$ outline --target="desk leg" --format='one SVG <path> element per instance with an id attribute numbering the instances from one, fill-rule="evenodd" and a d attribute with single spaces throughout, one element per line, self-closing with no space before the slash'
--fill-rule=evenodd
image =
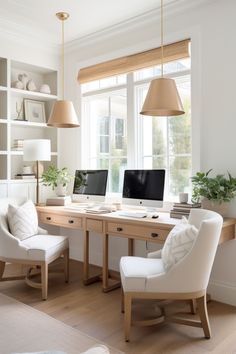
<path id="1" fill-rule="evenodd" d="M 100 275 L 96 275 L 91 277 L 89 275 L 89 231 L 85 231 L 84 234 L 84 256 L 83 275 L 83 281 L 84 285 L 88 285 L 98 281 L 100 281 L 101 277 Z"/>
<path id="2" fill-rule="evenodd" d="M 134 240 L 129 238 L 128 241 L 128 256 L 133 256 L 134 254 Z"/>
<path id="3" fill-rule="evenodd" d="M 103 243 L 103 290 L 107 289 L 108 287 L 108 278 L 109 274 L 108 269 L 108 256 L 109 240 L 109 236 L 108 234 L 104 234 Z"/>
<path id="4" fill-rule="evenodd" d="M 108 234 L 104 234 L 103 237 L 103 272 L 102 276 L 103 292 L 108 292 L 115 289 L 119 288 L 121 284 L 120 281 L 114 280 L 115 279 L 110 279 L 110 280 L 112 283 L 113 284 L 109 285 L 109 271 L 108 267 L 109 253 L 109 236 Z"/>

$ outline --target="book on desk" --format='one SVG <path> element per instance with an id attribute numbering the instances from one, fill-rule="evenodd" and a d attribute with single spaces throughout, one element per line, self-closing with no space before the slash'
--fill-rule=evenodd
<path id="1" fill-rule="evenodd" d="M 46 206 L 65 206 L 71 204 L 71 196 L 62 196 L 60 197 L 48 198 L 46 201 Z"/>

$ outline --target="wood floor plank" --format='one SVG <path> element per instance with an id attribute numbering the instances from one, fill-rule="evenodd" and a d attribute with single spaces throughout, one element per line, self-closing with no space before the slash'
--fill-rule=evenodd
<path id="1" fill-rule="evenodd" d="M 163 324 L 145 328 L 131 327 L 131 342 L 125 344 L 123 324 L 124 316 L 120 310 L 120 289 L 104 294 L 101 289 L 101 283 L 95 283 L 84 287 L 82 280 L 83 267 L 81 263 L 76 261 L 70 261 L 70 284 L 65 284 L 63 274 L 55 273 L 49 273 L 48 301 L 41 301 L 41 294 L 39 290 L 28 287 L 22 280 L 0 283 L 0 292 L 1 292 L 45 313 L 79 330 L 129 354 L 213 354 L 232 354 L 236 352 L 236 308 L 231 306 L 211 301 L 208 305 L 209 315 L 212 331 L 212 336 L 211 340 L 205 340 L 202 329 L 188 327 L 176 324 Z M 152 308 L 149 302 L 135 304 L 135 314 L 152 313 Z M 168 305 L 168 312 L 180 311 L 186 309 L 186 304 L 179 302 Z M 11 276 L 16 267 L 8 267 L 7 273 Z M 197 314 L 190 317 L 198 319 Z"/>

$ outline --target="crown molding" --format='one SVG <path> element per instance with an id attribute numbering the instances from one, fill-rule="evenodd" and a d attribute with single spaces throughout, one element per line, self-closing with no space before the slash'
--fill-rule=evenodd
<path id="1" fill-rule="evenodd" d="M 41 28 L 42 29 L 35 28 L 34 23 L 30 26 L 23 23 L 19 24 L 13 16 L 11 19 L 4 17 L 4 13 L 0 13 L 0 37 L 6 40 L 10 40 L 17 41 L 18 44 L 30 45 L 31 47 L 40 49 L 57 54 L 60 47 L 58 43 L 58 37 Z M 94 44 L 124 33 L 130 31 L 153 24 L 157 24 L 160 17 L 160 8 L 158 7 L 139 15 L 104 29 L 76 39 L 66 43 L 64 49 L 68 52 L 76 50 L 79 48 Z M 183 13 L 189 10 L 210 4 L 218 0 L 173 0 L 164 5 L 165 14 L 165 18 L 168 19 L 179 13 Z"/>
<path id="2" fill-rule="evenodd" d="M 158 7 L 142 14 L 131 18 L 127 20 L 101 30 L 82 37 L 76 39 L 66 43 L 65 46 L 65 51 L 70 52 L 76 50 L 80 48 L 92 45 L 95 43 L 101 42 L 111 38 L 115 36 L 118 36 L 130 31 L 153 24 L 158 24 L 160 17 L 160 8 Z M 208 5 L 216 1 L 217 0 L 174 0 L 165 5 L 165 19 L 170 19 L 178 14 L 186 12 L 193 9 Z"/>

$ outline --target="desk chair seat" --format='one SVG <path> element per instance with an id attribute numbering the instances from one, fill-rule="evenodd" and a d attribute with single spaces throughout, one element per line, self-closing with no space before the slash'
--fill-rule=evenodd
<path id="1" fill-rule="evenodd" d="M 18 205 L 22 204 L 23 200 L 7 199 L 1 199 L 0 202 L 0 281 L 22 279 L 22 277 L 3 277 L 6 262 L 15 263 L 25 265 L 30 265 L 25 280 L 28 285 L 42 290 L 42 296 L 43 300 L 47 300 L 48 288 L 48 265 L 59 257 L 63 256 L 64 264 L 65 281 L 68 282 L 69 272 L 69 246 L 68 237 L 64 236 L 60 236 L 48 235 L 47 231 L 39 227 L 38 228 L 38 233 L 21 241 L 9 232 L 7 212 L 9 204 Z M 31 280 L 30 278 L 32 267 L 40 267 L 41 271 L 41 283 L 37 283 Z"/>
<path id="2" fill-rule="evenodd" d="M 163 263 L 162 259 L 153 259 L 137 257 L 122 257 L 121 260 L 120 265 L 122 284 L 124 284 L 124 288 L 125 292 L 131 292 L 146 291 L 148 284 L 147 284 L 150 276 L 157 276 L 165 272 Z"/>
<path id="3" fill-rule="evenodd" d="M 194 228 L 195 236 L 190 248 L 186 248 L 184 256 L 174 263 L 171 268 L 167 268 L 163 250 L 150 253 L 147 259 L 139 257 L 122 257 L 120 263 L 120 269 L 122 286 L 124 294 L 125 330 L 125 338 L 128 342 L 130 337 L 132 299 L 138 299 L 179 300 L 196 300 L 200 317 L 200 322 L 177 318 L 172 318 L 173 322 L 189 325 L 197 327 L 202 327 L 206 338 L 210 338 L 211 334 L 207 311 L 206 296 L 206 291 L 216 251 L 220 236 L 223 220 L 221 216 L 214 212 L 202 209 L 193 209 L 190 213 L 187 229 Z M 165 245 L 169 246 L 172 237 L 173 244 L 179 246 L 173 251 L 178 251 L 183 248 L 181 244 L 177 242 L 181 238 L 172 232 L 168 236 Z M 156 321 L 144 321 L 147 325 L 159 323 L 157 318 Z M 162 320 L 165 318 L 162 311 Z"/>
<path id="4" fill-rule="evenodd" d="M 66 249 L 68 248 L 68 237 L 64 236 L 46 235 L 41 235 L 39 234 L 22 241 L 21 240 L 21 245 L 26 248 L 27 256 L 28 259 L 43 261 L 47 261 L 49 260 L 57 254 L 58 254 L 58 258 L 62 252 Z"/>

